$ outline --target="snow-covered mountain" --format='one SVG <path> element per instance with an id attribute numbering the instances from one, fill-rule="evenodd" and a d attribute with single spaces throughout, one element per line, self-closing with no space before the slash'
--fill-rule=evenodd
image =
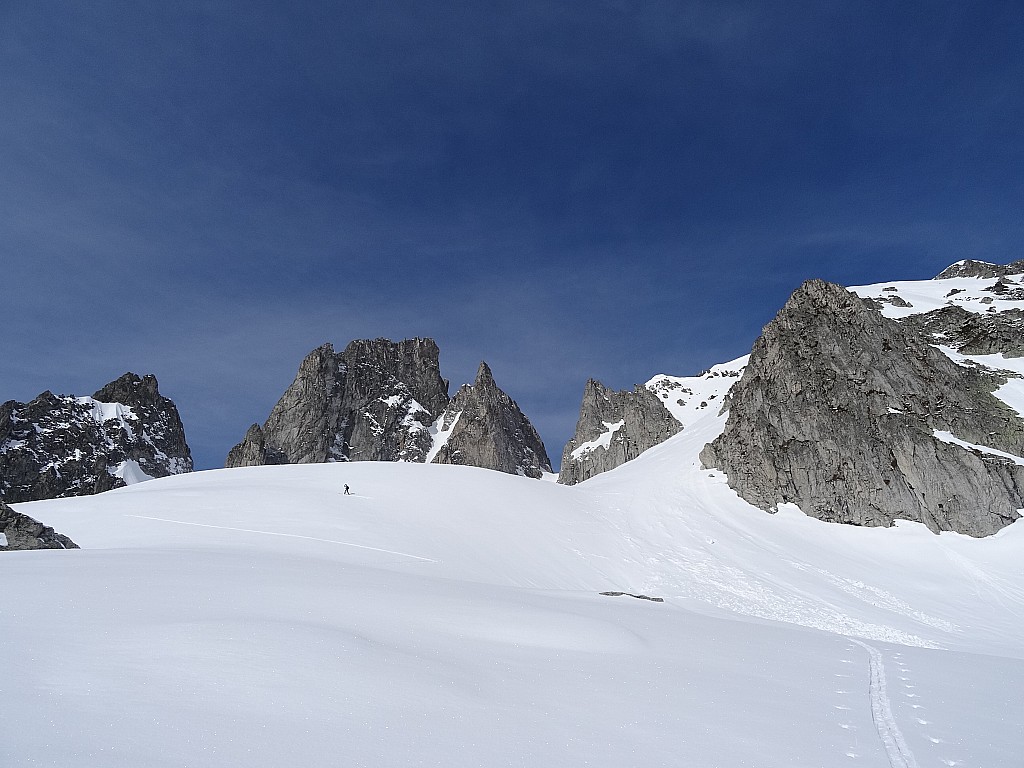
<path id="1" fill-rule="evenodd" d="M 463 464 L 538 478 L 552 469 L 540 437 L 514 401 L 498 388 L 486 363 L 481 364 L 475 383 L 461 387 L 454 400 L 448 397 L 448 381 L 440 377 L 439 349 L 433 340 L 418 338 L 395 342 L 386 339 L 354 340 L 339 354 L 328 343 L 310 353 L 301 364 L 298 373 L 263 425 L 254 424 L 228 455 L 226 467 L 337 461 L 397 461 Z"/>
<path id="2" fill-rule="evenodd" d="M 997 272 L 855 288 L 809 284 L 780 315 L 750 355 L 694 377 L 655 376 L 645 387 L 683 428 L 629 460 L 570 487 L 466 466 L 380 461 L 251 466 L 169 477 L 95 496 L 19 504 L 16 511 L 55 526 L 84 549 L 12 553 L 0 558 L 0 618 L 9 665 L 0 680 L 0 764 L 82 767 L 220 765 L 485 766 L 564 765 L 732 768 L 977 766 L 1015 768 L 1021 764 L 1021 728 L 1015 708 L 1024 678 L 1024 523 L 1019 519 L 982 538 L 893 517 L 892 526 L 833 525 L 784 498 L 767 514 L 734 490 L 738 474 L 704 466 L 701 452 L 729 455 L 728 435 L 759 392 L 767 424 L 787 403 L 767 396 L 793 386 L 793 370 L 829 376 L 813 393 L 844 415 L 859 407 L 856 431 L 836 436 L 823 450 L 889 438 L 883 420 L 894 420 L 932 453 L 1012 473 L 1020 455 L 993 444 L 1017 415 L 982 440 L 968 431 L 976 411 L 957 412 L 949 403 L 992 406 L 972 384 L 987 381 L 999 412 L 1024 408 L 1020 361 L 1003 341 L 1020 338 L 1012 323 L 1021 277 Z M 889 367 L 918 384 L 945 370 L 961 389 L 915 391 L 908 401 L 861 408 L 861 400 L 898 397 L 899 375 L 879 374 L 886 388 L 858 389 L 856 334 L 822 335 L 837 315 L 898 359 Z M 609 450 L 618 433 L 647 416 L 616 419 L 602 412 L 589 451 Z M 824 423 L 804 399 L 792 420 L 816 430 Z M 430 434 L 460 423 L 415 419 Z M 805 336 L 776 358 L 778 338 Z M 928 319 L 936 311 L 955 317 L 956 323 Z M 839 387 L 849 387 L 850 399 L 832 398 Z"/>
<path id="3" fill-rule="evenodd" d="M 396 462 L 359 462 L 237 468 L 172 477 L 89 497 L 17 505 L 75 539 L 82 551 L 13 553 L 0 559 L 0 613 L 9 665 L 0 683 L 0 764 L 80 767 L 189 765 L 516 766 L 526 765 L 659 766 L 978 766 L 1011 768 L 1020 764 L 1020 729 L 1015 707 L 1024 678 L 1024 530 L 1019 522 L 981 540 L 899 521 L 894 528 L 836 526 L 810 518 L 788 504 L 770 516 L 739 498 L 720 471 L 702 469 L 698 454 L 725 426 L 726 417 L 704 399 L 691 405 L 685 430 L 622 466 L 572 487 L 468 467 Z M 664 599 L 659 603 L 601 592 L 641 594 Z"/>
<path id="4" fill-rule="evenodd" d="M 576 434 L 565 450 L 560 480 L 570 484 L 613 468 L 666 439 L 674 430 L 661 427 L 669 412 L 682 430 L 707 407 L 729 413 L 725 427 L 700 454 L 704 465 L 724 470 L 732 487 L 746 500 L 769 512 L 788 502 L 819 519 L 861 525 L 891 525 L 896 518 L 923 522 L 933 530 L 954 530 L 976 536 L 989 535 L 1017 519 L 1024 497 L 1024 260 L 1007 266 L 967 260 L 951 266 L 933 280 L 885 283 L 848 289 L 812 280 L 797 290 L 756 342 L 752 354 L 694 377 L 657 376 L 632 392 L 609 392 L 594 381 L 587 387 Z M 665 407 L 652 403 L 651 392 Z"/>
<path id="5" fill-rule="evenodd" d="M 16 502 L 96 493 L 140 481 L 192 471 L 192 461 L 181 421 L 174 403 L 160 394 L 156 377 L 127 373 L 87 398 L 44 392 L 29 403 L 9 401 L 0 406 L 0 498 L 10 503 Z"/>

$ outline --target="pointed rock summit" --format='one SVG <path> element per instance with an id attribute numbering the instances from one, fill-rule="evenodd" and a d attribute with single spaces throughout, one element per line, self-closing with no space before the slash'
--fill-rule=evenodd
<path id="1" fill-rule="evenodd" d="M 597 474 L 608 471 L 635 458 L 648 449 L 671 437 L 682 429 L 682 424 L 673 417 L 656 394 L 646 387 L 638 384 L 632 391 L 613 391 L 594 379 L 590 379 L 585 387 L 575 434 L 563 451 L 559 482 L 568 485 L 579 483 Z"/>
<path id="2" fill-rule="evenodd" d="M 10 503 L 97 493 L 138 481 L 192 471 L 192 459 L 177 409 L 172 401 L 160 395 L 156 378 L 127 373 L 88 397 L 58 396 L 46 391 L 28 403 L 9 401 L 0 406 L 0 497 Z"/>
<path id="3" fill-rule="evenodd" d="M 352 341 L 340 355 L 328 343 L 311 352 L 300 365 L 299 372 L 262 426 L 254 425 L 228 455 L 226 467 L 335 461 L 401 461 L 464 464 L 535 477 L 551 468 L 539 437 L 513 400 L 498 389 L 488 367 L 482 363 L 475 384 L 461 388 L 453 401 L 448 398 L 448 382 L 440 376 L 438 347 L 433 340 L 419 338 L 397 342 L 384 339 Z"/>
<path id="4" fill-rule="evenodd" d="M 513 399 L 497 387 L 491 371 L 485 362 L 481 362 L 474 383 L 460 388 L 446 410 L 439 426 L 440 433 L 446 436 L 446 440 L 432 459 L 433 463 L 476 466 L 536 478 L 551 472 L 551 465 L 541 438 Z"/>
<path id="5" fill-rule="evenodd" d="M 975 536 L 989 535 L 1017 519 L 1024 504 L 1024 466 L 998 452 L 1024 457 L 1024 419 L 990 393 L 1006 380 L 980 368 L 960 366 L 930 344 L 914 327 L 884 317 L 871 303 L 836 285 L 812 279 L 798 289 L 755 343 L 748 365 L 728 395 L 726 430 L 700 453 L 704 466 L 726 471 L 730 484 L 742 498 L 766 510 L 791 501 L 808 515 L 833 522 L 889 526 L 896 518 L 922 522 L 934 531 L 952 530 Z"/>

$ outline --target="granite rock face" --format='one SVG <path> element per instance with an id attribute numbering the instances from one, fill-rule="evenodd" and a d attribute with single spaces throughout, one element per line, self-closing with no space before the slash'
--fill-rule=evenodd
<path id="1" fill-rule="evenodd" d="M 448 406 L 438 426 L 441 433 L 447 434 L 447 438 L 433 459 L 433 463 L 475 466 L 535 478 L 551 472 L 551 465 L 541 438 L 514 400 L 497 387 L 491 371 L 486 363 L 481 363 L 473 385 L 462 385 Z"/>
<path id="2" fill-rule="evenodd" d="M 89 397 L 58 396 L 46 391 L 28 403 L 9 401 L 0 406 L 0 497 L 10 503 L 97 493 L 140 480 L 192 471 L 192 459 L 178 412 L 172 401 L 160 395 L 156 378 L 127 373 Z"/>
<path id="3" fill-rule="evenodd" d="M 948 346 L 965 355 L 979 355 L 1002 354 L 1007 357 L 1024 357 L 1024 310 L 1013 309 L 995 314 L 981 314 L 969 311 L 959 306 L 948 306 L 937 310 L 905 318 L 901 323 L 916 330 L 933 344 Z"/>
<path id="4" fill-rule="evenodd" d="M 340 461 L 398 461 L 464 464 L 537 478 L 551 469 L 542 441 L 514 401 L 497 387 L 488 367 L 482 363 L 474 384 L 462 387 L 453 400 L 448 397 L 448 382 L 440 376 L 438 347 L 433 340 L 420 338 L 396 342 L 385 339 L 352 341 L 340 355 L 328 343 L 311 352 L 302 363 L 298 373 L 263 425 L 252 425 L 243 440 L 230 451 L 226 467 Z"/>
<path id="5" fill-rule="evenodd" d="M 17 512 L 0 501 L 0 533 L 3 537 L 0 541 L 0 551 L 47 549 L 77 549 L 78 547 L 71 539 L 56 532 L 51 528 L 28 516 Z"/>
<path id="6" fill-rule="evenodd" d="M 666 408 L 661 399 L 647 387 L 639 385 L 631 391 L 613 391 L 592 378 L 586 383 L 575 433 L 563 452 L 559 483 L 572 485 L 609 470 L 635 458 L 648 449 L 659 444 L 680 431 L 684 427 Z"/>
<path id="7" fill-rule="evenodd" d="M 231 450 L 225 465 L 229 467 L 289 463 L 310 463 L 332 461 L 423 461 L 432 445 L 430 427 L 448 403 L 448 383 L 440 377 L 437 346 L 431 339 L 414 339 L 397 342 L 382 339 L 353 341 L 339 354 L 328 343 L 314 350 L 303 360 L 295 379 L 272 410 L 265 424 L 251 427 L 242 441 Z"/>
<path id="8" fill-rule="evenodd" d="M 749 363 L 727 398 L 728 419 L 724 432 L 700 453 L 704 466 L 726 471 L 731 487 L 746 500 L 768 511 L 790 501 L 807 514 L 823 520 L 862 525 L 891 525 L 894 519 L 919 520 L 934 531 L 952 530 L 975 536 L 989 535 L 1017 519 L 1024 504 L 1024 467 L 990 450 L 1024 456 L 1024 419 L 990 393 L 1004 381 L 988 370 L 958 365 L 935 348 L 914 326 L 883 317 L 870 303 L 835 285 L 811 280 L 797 290 L 756 342 Z"/>

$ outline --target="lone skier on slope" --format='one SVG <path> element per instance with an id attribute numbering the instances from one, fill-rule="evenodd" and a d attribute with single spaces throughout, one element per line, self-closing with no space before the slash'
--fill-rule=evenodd
<path id="1" fill-rule="evenodd" d="M 350 489 L 348 484 L 346 484 L 342 487 L 344 487 L 344 495 L 351 495 L 350 493 Z"/>

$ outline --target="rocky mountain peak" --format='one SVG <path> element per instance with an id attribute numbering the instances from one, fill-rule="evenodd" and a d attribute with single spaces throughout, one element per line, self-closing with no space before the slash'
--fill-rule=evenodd
<path id="1" fill-rule="evenodd" d="M 243 441 L 231 450 L 226 465 L 230 467 L 260 464 L 372 460 L 423 461 L 433 442 L 428 428 L 448 403 L 448 383 L 440 377 L 437 346 L 433 340 L 416 338 L 397 342 L 379 338 L 353 341 L 339 355 L 328 342 L 309 353 L 300 365 L 296 378 L 278 401 L 264 425 L 251 427 Z"/>
<path id="2" fill-rule="evenodd" d="M 108 384 L 92 395 L 93 399 L 102 402 L 119 403 L 131 406 L 154 407 L 164 405 L 164 398 L 160 395 L 157 378 L 151 374 L 140 377 L 136 374 L 129 372 Z"/>
<path id="3" fill-rule="evenodd" d="M 632 391 L 612 391 L 594 378 L 586 383 L 574 436 L 564 448 L 559 479 L 560 483 L 572 485 L 614 468 L 637 457 L 644 451 L 662 442 L 680 431 L 684 427 L 667 409 L 660 398 L 649 387 L 637 385 Z"/>
<path id="4" fill-rule="evenodd" d="M 911 327 L 882 316 L 871 303 L 836 285 L 813 279 L 800 287 L 758 338 L 742 376 L 729 393 L 726 430 L 700 454 L 705 466 L 725 471 L 733 488 L 746 500 L 767 510 L 790 501 L 812 516 L 831 521 L 870 525 L 890 525 L 895 518 L 922 521 L 934 530 L 955 530 L 977 536 L 990 534 L 1018 517 L 1017 509 L 1024 506 L 1024 468 L 1005 458 L 964 447 L 961 442 L 1019 455 L 1024 454 L 1024 420 L 990 393 L 1002 381 L 979 369 L 957 365 Z"/>
<path id="5" fill-rule="evenodd" d="M 465 464 L 536 477 L 551 468 L 540 437 L 512 399 L 498 388 L 488 364 L 480 364 L 474 384 L 462 387 L 453 401 L 448 396 L 448 381 L 440 376 L 439 349 L 431 338 L 417 338 L 396 342 L 381 338 L 353 341 L 338 355 L 328 343 L 307 355 L 294 382 L 286 391 L 263 426 L 253 425 L 227 458 L 228 467 L 276 463 L 375 460 Z"/>
<path id="6" fill-rule="evenodd" d="M 541 438 L 514 400 L 499 388 L 488 365 L 481 361 L 473 384 L 461 386 L 440 420 L 440 429 L 447 433 L 447 439 L 432 459 L 434 463 L 478 466 L 539 479 L 546 472 L 551 472 L 551 465 Z"/>
<path id="7" fill-rule="evenodd" d="M 485 361 L 481 361 L 477 371 L 474 383 L 474 387 L 491 387 L 496 388 L 496 384 L 491 370 Z"/>
<path id="8" fill-rule="evenodd" d="M 57 396 L 47 390 L 28 403 L 10 401 L 0 406 L 0 494 L 8 503 L 96 493 L 137 481 L 191 471 L 192 461 L 181 421 L 174 403 L 160 394 L 156 377 L 127 373 L 97 391 L 93 397 Z"/>

